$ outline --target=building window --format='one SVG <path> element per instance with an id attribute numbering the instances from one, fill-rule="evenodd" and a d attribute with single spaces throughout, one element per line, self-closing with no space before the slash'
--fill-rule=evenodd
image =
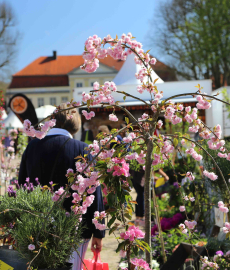
<path id="1" fill-rule="evenodd" d="M 57 98 L 54 97 L 50 98 L 50 105 L 56 105 L 56 99 Z"/>
<path id="2" fill-rule="evenodd" d="M 83 83 L 81 82 L 77 82 L 76 85 L 77 89 L 79 87 L 83 87 Z"/>
<path id="3" fill-rule="evenodd" d="M 38 98 L 38 107 L 44 106 L 44 98 Z"/>
<path id="4" fill-rule="evenodd" d="M 94 82 L 91 82 L 91 86 L 93 87 Z"/>
<path id="5" fill-rule="evenodd" d="M 61 100 L 62 103 L 66 103 L 68 101 L 68 97 L 62 97 Z"/>

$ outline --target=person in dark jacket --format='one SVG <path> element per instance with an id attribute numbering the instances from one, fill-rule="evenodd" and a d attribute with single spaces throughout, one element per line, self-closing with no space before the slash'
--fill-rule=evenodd
<path id="1" fill-rule="evenodd" d="M 73 118 L 69 119 L 67 116 L 67 110 L 55 115 L 56 125 L 54 128 L 50 129 L 45 138 L 41 139 L 33 139 L 28 145 L 22 157 L 19 174 L 19 185 L 24 184 L 27 177 L 29 177 L 31 182 L 35 184 L 35 178 L 39 178 L 40 185 L 48 185 L 51 181 L 56 184 L 55 190 L 61 187 L 65 187 L 68 183 L 66 176 L 67 169 L 71 168 L 75 170 L 75 164 L 76 160 L 74 158 L 80 155 L 83 156 L 88 153 L 85 151 L 86 143 L 73 139 L 73 135 L 79 130 L 81 123 L 80 117 L 76 109 L 72 114 Z M 79 250 L 82 253 L 81 258 L 83 261 L 89 240 L 93 235 L 91 249 L 93 251 L 97 250 L 101 251 L 102 245 L 102 239 L 105 235 L 105 232 L 98 230 L 92 222 L 95 211 L 104 211 L 103 199 L 102 197 L 101 188 L 99 185 L 94 194 L 95 198 L 93 204 L 88 208 L 86 213 L 83 217 L 83 222 L 84 228 L 82 234 L 82 238 L 87 240 Z M 74 263 L 73 270 L 77 270 L 82 269 L 81 260 L 76 256 L 73 263 Z M 63 207 L 68 211 L 70 211 L 72 196 L 64 200 Z M 66 104 L 64 103 L 60 105 L 61 110 L 67 108 Z"/>

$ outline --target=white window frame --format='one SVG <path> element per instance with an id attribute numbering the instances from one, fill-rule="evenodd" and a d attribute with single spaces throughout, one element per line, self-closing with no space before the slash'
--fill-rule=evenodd
<path id="1" fill-rule="evenodd" d="M 84 81 L 80 79 L 79 80 L 75 80 L 75 88 L 80 88 L 85 87 Z M 76 85 L 79 83 L 83 84 L 82 85 L 81 87 Z"/>
<path id="2" fill-rule="evenodd" d="M 40 97 L 37 99 L 38 107 L 44 106 L 44 98 Z M 39 104 L 42 103 L 42 105 Z M 41 101 L 42 101 L 42 102 L 41 103 Z"/>
<path id="3" fill-rule="evenodd" d="M 54 106 L 55 105 L 57 104 L 57 98 L 55 97 L 50 97 L 50 105 Z M 54 104 L 52 104 L 51 99 L 54 99 L 55 100 Z"/>
<path id="4" fill-rule="evenodd" d="M 68 97 L 66 95 L 65 97 L 61 97 L 61 103 L 64 103 L 68 102 Z"/>

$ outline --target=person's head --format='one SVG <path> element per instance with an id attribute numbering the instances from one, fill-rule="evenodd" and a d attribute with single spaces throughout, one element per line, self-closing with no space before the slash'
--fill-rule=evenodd
<path id="1" fill-rule="evenodd" d="M 102 125 L 98 127 L 98 133 L 102 132 L 107 134 L 108 136 L 110 133 L 108 127 L 106 125 Z"/>
<path id="2" fill-rule="evenodd" d="M 90 125 L 89 122 L 85 122 L 83 125 L 84 130 L 90 129 Z"/>
<path id="3" fill-rule="evenodd" d="M 70 110 L 66 110 L 59 113 L 55 114 L 56 123 L 55 128 L 61 128 L 66 130 L 71 134 L 73 135 L 79 131 L 81 125 L 81 121 L 80 116 L 77 110 L 78 109 L 72 109 Z M 61 103 L 59 107 L 60 110 L 66 109 L 68 108 L 66 103 Z"/>

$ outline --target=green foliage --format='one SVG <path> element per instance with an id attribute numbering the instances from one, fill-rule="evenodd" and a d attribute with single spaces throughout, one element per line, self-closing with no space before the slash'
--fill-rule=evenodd
<path id="1" fill-rule="evenodd" d="M 24 133 L 19 132 L 18 137 L 17 153 L 18 157 L 21 157 L 25 150 L 27 146 L 28 142 L 28 137 L 23 134 Z"/>
<path id="2" fill-rule="evenodd" d="M 176 0 L 162 2 L 154 17 L 154 25 L 161 27 L 154 27 L 153 39 L 164 56 L 167 55 L 174 65 L 170 66 L 175 69 L 177 73 L 187 79 L 212 79 L 216 89 L 224 85 L 226 80 L 229 86 L 229 75 L 230 61 L 229 57 L 230 51 L 228 44 L 230 35 L 230 23 L 229 18 L 230 4 L 230 0 L 203 0 L 201 1 L 187 0 L 180 1 Z"/>
<path id="3" fill-rule="evenodd" d="M 230 97 L 227 92 L 227 90 L 225 87 L 222 91 L 223 96 L 223 100 L 229 103 L 230 103 Z M 230 105 L 225 105 L 226 109 L 228 112 L 228 116 L 226 117 L 230 118 Z"/>
<path id="4" fill-rule="evenodd" d="M 183 242 L 185 243 L 189 243 L 195 245 L 199 243 L 200 242 L 204 242 L 201 244 L 206 244 L 208 239 L 204 238 L 200 238 L 202 237 L 200 235 L 195 233 L 191 236 L 184 234 L 178 229 L 172 229 L 167 232 L 168 233 L 162 232 L 163 236 L 166 253 L 167 257 L 171 256 L 176 246 Z M 152 244 L 153 258 L 157 259 L 158 263 L 162 263 L 160 240 L 159 235 L 155 235 L 152 239 Z"/>
<path id="5" fill-rule="evenodd" d="M 159 213 L 160 217 L 164 217 L 168 218 L 171 217 L 179 211 L 179 208 L 174 206 L 175 205 L 169 205 L 169 200 L 159 199 L 157 196 L 157 203 L 159 211 Z M 151 203 L 151 211 L 152 215 L 156 215 L 154 213 L 153 200 Z"/>
<path id="6" fill-rule="evenodd" d="M 222 240 L 224 241 L 219 241 L 218 239 L 214 237 L 210 237 L 208 240 L 207 248 L 210 254 L 210 256 L 214 256 L 216 252 L 220 250 L 224 252 L 224 253 L 230 250 L 230 240 L 228 239 Z"/>
<path id="7" fill-rule="evenodd" d="M 22 188 L 17 191 L 17 196 L 16 198 L 6 195 L 1 197 L 0 212 L 6 211 L 0 214 L 0 224 L 5 226 L 6 230 L 16 241 L 17 245 L 17 249 L 21 255 L 23 257 L 29 262 L 40 252 L 36 259 L 33 261 L 32 265 L 34 269 L 39 268 L 58 268 L 64 266 L 66 262 L 72 254 L 73 248 L 77 248 L 80 243 L 81 226 L 79 222 L 79 217 L 71 213 L 67 215 L 65 210 L 61 208 L 60 204 L 55 204 L 54 208 L 51 215 L 47 220 L 45 218 L 47 214 L 53 206 L 52 193 L 48 190 L 44 190 L 42 191 L 40 186 L 37 186 L 33 191 L 29 193 Z M 27 248 L 31 244 L 35 245 L 35 250 L 31 251 Z M 11 230 L 10 226 L 11 224 L 15 225 Z"/>

